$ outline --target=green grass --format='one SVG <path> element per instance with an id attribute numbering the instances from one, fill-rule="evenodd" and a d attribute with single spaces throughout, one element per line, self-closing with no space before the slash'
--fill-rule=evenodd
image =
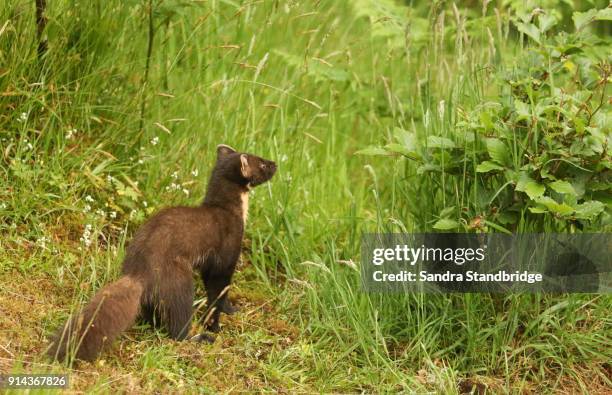
<path id="1" fill-rule="evenodd" d="M 380 295 L 361 292 L 359 274 L 350 263 L 359 264 L 360 234 L 366 231 L 422 231 L 435 222 L 434 213 L 447 206 L 446 195 L 432 195 L 435 186 L 449 181 L 417 176 L 410 160 L 356 156 L 355 151 L 390 140 L 395 126 L 443 136 L 453 134 L 455 113 L 496 94 L 489 71 L 521 62 L 522 45 L 504 38 L 509 10 L 500 8 L 499 21 L 490 9 L 486 17 L 472 16 L 469 40 L 456 38 L 452 7 L 447 7 L 445 27 L 422 7 L 414 12 L 426 26 L 407 44 L 372 11 L 370 2 L 253 2 L 213 1 L 188 3 L 153 1 L 155 30 L 148 82 L 144 84 L 147 43 L 147 2 L 94 1 L 92 7 L 67 1 L 49 2 L 48 53 L 37 60 L 33 1 L 11 0 L 0 6 L 0 285 L 9 292 L 0 292 L 0 372 L 67 371 L 60 364 L 49 365 L 42 355 L 48 335 L 95 290 L 118 275 L 123 249 L 134 229 L 152 212 L 167 205 L 200 203 L 217 144 L 224 143 L 277 161 L 280 169 L 272 182 L 253 191 L 244 254 L 232 293 L 243 310 L 236 316 L 223 318 L 223 331 L 214 346 L 174 342 L 148 328 L 135 327 L 96 363 L 71 367 L 72 389 L 92 392 L 173 390 L 213 392 L 280 390 L 291 392 L 459 392 L 471 383 L 485 385 L 493 392 L 578 391 L 600 393 L 610 388 L 611 297 L 604 295 Z M 444 99 L 446 118 L 440 120 L 435 111 Z M 142 127 L 140 131 L 142 100 L 146 103 Z M 484 26 L 492 29 L 492 43 Z"/>

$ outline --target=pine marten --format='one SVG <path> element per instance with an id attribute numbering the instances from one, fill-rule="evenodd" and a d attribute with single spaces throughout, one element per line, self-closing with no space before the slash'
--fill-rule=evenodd
<path id="1" fill-rule="evenodd" d="M 152 217 L 138 229 L 127 249 L 120 278 L 98 291 L 87 306 L 68 320 L 56 333 L 48 350 L 49 357 L 61 360 L 72 357 L 90 362 L 123 331 L 131 327 L 139 315 L 146 321 L 154 325 L 162 324 L 172 339 L 183 340 L 189 333 L 192 319 L 194 294 L 193 271 L 198 271 L 206 288 L 209 316 L 208 329 L 213 332 L 219 332 L 219 317 L 221 312 L 232 314 L 236 309 L 230 304 L 227 292 L 239 257 L 248 208 L 248 194 L 250 189 L 271 179 L 277 169 L 274 162 L 250 154 L 237 152 L 227 145 L 218 145 L 217 160 L 211 175 L 203 203 L 197 207 L 174 207 L 163 209 Z M 212 340 L 211 336 L 201 333 L 194 340 Z"/>

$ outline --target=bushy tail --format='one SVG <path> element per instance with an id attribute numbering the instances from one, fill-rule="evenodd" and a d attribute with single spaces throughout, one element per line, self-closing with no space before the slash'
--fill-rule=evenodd
<path id="1" fill-rule="evenodd" d="M 104 347 L 110 344 L 119 334 L 133 325 L 139 312 L 141 295 L 143 291 L 142 280 L 129 276 L 125 276 L 99 290 L 89 304 L 78 313 L 73 315 L 61 329 L 55 334 L 47 352 L 51 358 L 61 360 L 74 357 L 82 360 L 91 361 L 95 359 Z"/>

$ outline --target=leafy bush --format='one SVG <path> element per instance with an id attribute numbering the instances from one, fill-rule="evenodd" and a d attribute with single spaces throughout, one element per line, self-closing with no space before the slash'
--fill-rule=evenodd
<path id="1" fill-rule="evenodd" d="M 448 131 L 433 134 L 396 128 L 393 142 L 381 148 L 371 147 L 358 153 L 376 155 L 402 155 L 416 162 L 416 183 L 430 187 L 429 195 L 447 197 L 446 201 L 456 200 L 456 204 L 442 207 L 433 228 L 445 229 L 516 231 L 527 226 L 532 230 L 561 230 L 610 228 L 611 222 L 611 164 L 609 152 L 612 112 L 606 90 L 612 72 L 609 53 L 610 41 L 587 33 L 583 29 L 590 21 L 610 19 L 612 8 L 574 14 L 576 33 L 560 33 L 548 38 L 547 33 L 557 22 L 553 16 L 542 13 L 529 22 L 515 20 L 515 26 L 535 43 L 512 69 L 498 73 L 493 90 L 497 93 L 493 100 L 483 100 L 467 109 L 457 107 Z M 444 119 L 445 104 L 441 101 L 439 108 L 426 112 L 424 122 L 426 127 L 432 111 Z M 420 216 L 418 205 L 411 210 L 413 215 Z M 430 183 L 432 178 L 445 179 L 443 183 Z M 471 199 L 462 199 L 460 194 L 472 194 Z"/>

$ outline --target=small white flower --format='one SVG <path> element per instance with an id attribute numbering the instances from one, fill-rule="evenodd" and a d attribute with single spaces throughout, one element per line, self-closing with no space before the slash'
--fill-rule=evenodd
<path id="1" fill-rule="evenodd" d="M 199 173 L 200 172 L 196 169 L 191 172 L 191 173 L 193 177 L 197 177 Z"/>
<path id="2" fill-rule="evenodd" d="M 283 154 L 280 158 L 280 162 L 286 162 L 288 160 L 288 156 L 285 154 Z"/>
<path id="3" fill-rule="evenodd" d="M 184 188 L 183 187 L 182 191 L 184 194 L 188 196 L 189 194 L 190 193 L 188 189 Z"/>
<path id="4" fill-rule="evenodd" d="M 33 145 L 29 142 L 27 144 L 27 148 L 28 150 L 32 150 L 33 149 Z"/>
<path id="5" fill-rule="evenodd" d="M 75 129 L 70 129 L 66 132 L 65 137 L 68 141 L 69 140 L 73 138 L 74 134 L 76 134 L 77 130 Z"/>
<path id="6" fill-rule="evenodd" d="M 137 163 L 140 165 L 144 164 L 144 160 L 143 159 L 139 159 Z"/>
<path id="7" fill-rule="evenodd" d="M 94 200 L 90 195 L 86 195 L 84 199 L 85 199 L 86 202 L 94 202 Z"/>
<path id="8" fill-rule="evenodd" d="M 42 236 L 36 240 L 36 243 L 40 248 L 45 249 L 47 244 L 50 240 L 50 239 L 45 236 Z"/>
<path id="9" fill-rule="evenodd" d="M 109 216 L 111 219 L 115 219 L 117 215 L 116 211 L 111 211 L 109 212 Z"/>
<path id="10" fill-rule="evenodd" d="M 92 233 L 92 225 L 90 224 L 86 224 L 82 235 L 80 239 L 80 241 L 87 247 L 91 246 L 92 241 L 91 237 Z"/>
<path id="11" fill-rule="evenodd" d="M 108 183 L 112 183 L 114 181 L 114 177 L 112 175 L 108 174 L 106 178 Z"/>
<path id="12" fill-rule="evenodd" d="M 7 204 L 3 202 L 4 203 L 0 203 L 0 209 L 1 209 L 3 210 L 7 208 Z"/>
<path id="13" fill-rule="evenodd" d="M 19 119 L 17 120 L 20 122 L 25 122 L 27 119 L 28 118 L 28 114 L 26 112 L 22 112 L 20 115 Z"/>
<path id="14" fill-rule="evenodd" d="M 84 213 L 87 213 L 91 211 L 91 206 L 88 204 L 86 204 L 83 210 Z"/>
<path id="15" fill-rule="evenodd" d="M 172 173 L 171 176 L 173 179 L 178 179 L 178 172 L 176 171 Z"/>
<path id="16" fill-rule="evenodd" d="M 147 201 L 143 201 L 143 205 L 144 207 L 148 207 L 148 202 Z"/>
<path id="17" fill-rule="evenodd" d="M 154 146 L 158 144 L 159 142 L 159 137 L 153 137 L 155 138 L 151 139 L 150 143 Z"/>
<path id="18" fill-rule="evenodd" d="M 95 211 L 96 215 L 97 215 L 101 217 L 105 217 L 106 215 L 105 211 L 101 209 L 98 209 Z"/>

